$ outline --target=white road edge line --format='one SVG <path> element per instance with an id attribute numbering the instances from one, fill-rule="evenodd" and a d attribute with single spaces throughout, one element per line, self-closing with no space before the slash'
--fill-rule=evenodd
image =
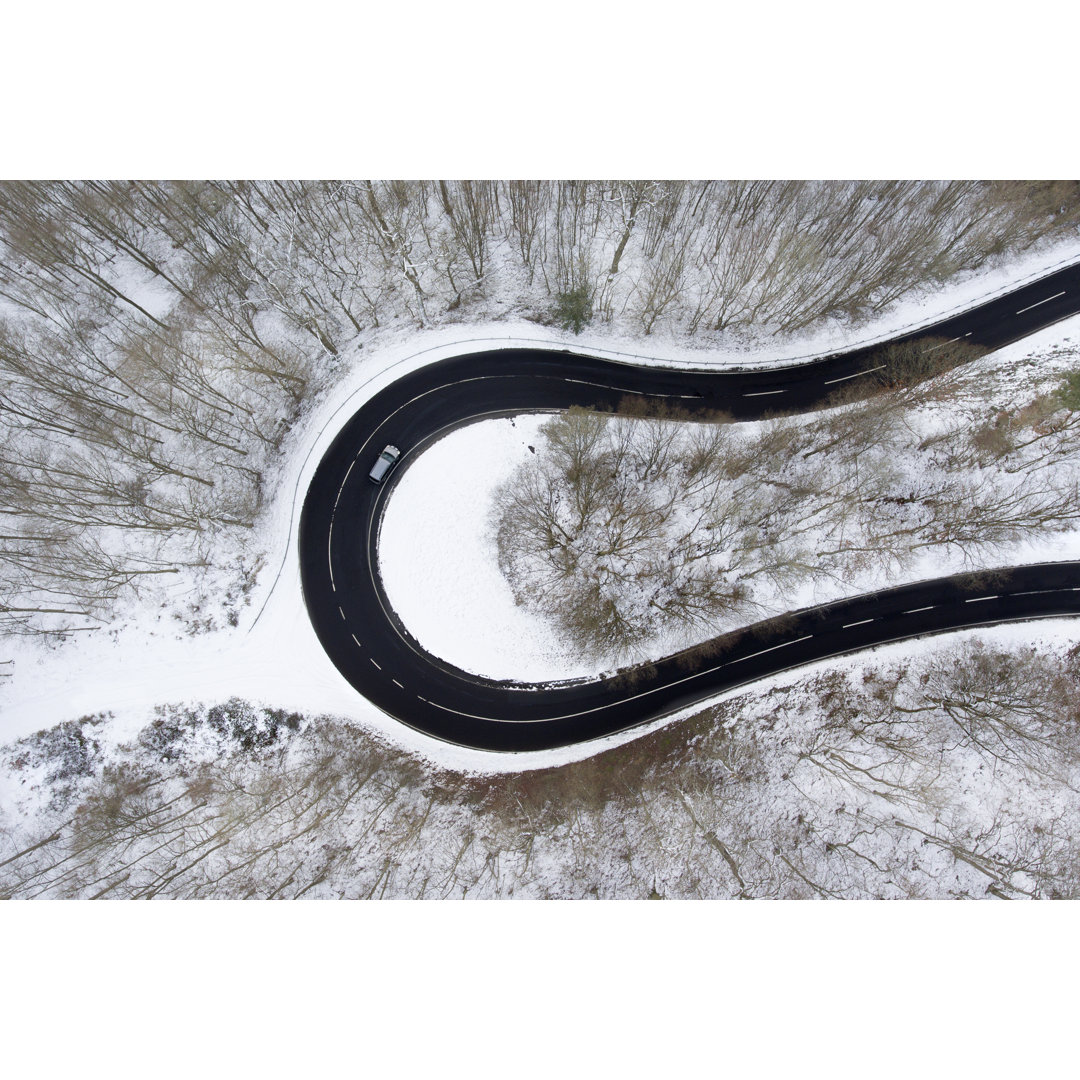
<path id="1" fill-rule="evenodd" d="M 866 369 L 848 376 L 838 378 L 824 381 L 824 385 L 828 385 L 851 379 L 856 377 L 883 369 L 886 365 L 882 364 L 870 369 Z"/>
<path id="2" fill-rule="evenodd" d="M 1061 296 L 1067 292 L 1063 289 L 1062 291 L 1054 295 L 1022 309 L 1018 310 L 1013 314 L 1020 314 L 1025 312 Z"/>

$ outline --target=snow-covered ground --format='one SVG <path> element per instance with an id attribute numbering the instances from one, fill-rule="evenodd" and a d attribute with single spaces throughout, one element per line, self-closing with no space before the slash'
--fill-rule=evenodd
<path id="1" fill-rule="evenodd" d="M 386 335 L 377 351 L 356 349 L 345 357 L 349 373 L 293 430 L 286 446 L 285 464 L 251 545 L 270 554 L 240 625 L 189 638 L 155 612 L 131 607 L 112 628 L 85 634 L 51 647 L 31 638 L 8 638 L 2 655 L 12 676 L 0 678 L 0 740 L 4 743 L 71 718 L 110 711 L 117 715 L 116 738 L 122 738 L 143 725 L 155 705 L 165 702 L 221 700 L 238 696 L 263 704 L 312 713 L 330 713 L 353 719 L 446 766 L 484 770 L 518 769 L 589 756 L 598 746 L 509 758 L 458 749 L 422 737 L 385 716 L 357 695 L 327 660 L 311 628 L 303 604 L 295 553 L 299 509 L 314 467 L 342 424 L 370 395 L 409 370 L 469 350 L 525 345 L 573 348 L 598 354 L 711 366 L 771 362 L 830 351 L 875 339 L 978 301 L 1080 256 L 1080 243 L 1053 247 L 985 275 L 974 275 L 940 293 L 896 307 L 885 321 L 852 333 L 837 327 L 788 342 L 781 348 L 764 341 L 756 352 L 706 353 L 660 337 L 631 343 L 589 331 L 578 337 L 526 323 L 487 322 L 426 332 L 404 331 Z M 498 454 L 467 494 L 440 500 L 444 515 L 425 514 L 433 533 L 413 536 L 410 545 L 435 544 L 435 536 L 454 536 L 455 543 L 432 547 L 453 570 L 442 574 L 432 564 L 427 583 L 444 589 L 437 604 L 429 591 L 424 602 L 430 618 L 441 609 L 457 614 L 482 590 L 471 583 L 484 581 L 483 633 L 450 617 L 439 629 L 402 610 L 406 622 L 439 653 L 451 635 L 463 650 L 446 658 L 465 667 L 485 667 L 525 678 L 565 677 L 589 673 L 577 658 L 560 655 L 550 631 L 513 607 L 508 591 L 495 586 L 492 549 L 482 537 L 485 524 L 472 515 L 491 487 L 528 453 L 526 436 L 537 420 L 494 421 Z M 433 447 L 411 467 L 394 498 L 383 541 L 416 514 L 409 509 L 410 489 L 428 500 L 438 461 L 458 439 L 496 439 L 480 425 L 454 434 Z M 1080 323 L 1073 319 L 1013 347 L 1018 355 L 1080 334 Z M 411 606 L 397 583 L 392 555 L 383 568 L 395 603 Z M 1016 553 L 1018 560 L 1070 557 L 1057 539 L 1052 549 Z M 455 516 L 455 508 L 471 508 L 470 514 Z M 792 606 L 813 600 L 798 596 Z"/>
<path id="2" fill-rule="evenodd" d="M 539 440 L 538 430 L 547 415 L 529 415 L 483 421 L 452 431 L 429 448 L 403 472 L 389 500 L 379 538 L 379 570 L 392 605 L 409 630 L 429 652 L 465 669 L 488 677 L 541 681 L 592 675 L 595 667 L 561 644 L 545 622 L 518 606 L 499 568 L 489 527 L 492 494 Z"/>

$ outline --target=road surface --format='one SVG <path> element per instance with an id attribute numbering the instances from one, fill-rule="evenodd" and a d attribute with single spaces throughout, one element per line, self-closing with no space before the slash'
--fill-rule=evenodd
<path id="1" fill-rule="evenodd" d="M 916 583 L 798 612 L 714 640 L 709 658 L 688 654 L 667 658 L 636 679 L 577 681 L 539 686 L 493 681 L 464 672 L 425 652 L 396 618 L 375 571 L 379 526 L 389 492 L 407 461 L 446 430 L 471 420 L 580 406 L 612 409 L 626 395 L 663 399 L 694 414 L 720 409 L 741 420 L 819 407 L 843 384 L 876 375 L 880 344 L 799 364 L 745 372 L 709 373 L 631 365 L 564 351 L 512 349 L 466 355 L 435 363 L 399 379 L 369 400 L 345 425 L 316 470 L 303 507 L 299 536 L 302 586 L 307 609 L 319 639 L 336 667 L 360 694 L 406 725 L 455 744 L 497 751 L 539 750 L 586 741 L 643 724 L 738 686 L 799 665 L 904 638 L 1014 620 L 1080 614 L 1080 562 L 1056 563 Z M 930 337 L 999 348 L 1080 311 L 1080 263 L 958 315 L 893 339 L 897 343 Z M 388 442 L 403 450 L 402 462 L 381 487 L 368 482 L 367 472 Z"/>

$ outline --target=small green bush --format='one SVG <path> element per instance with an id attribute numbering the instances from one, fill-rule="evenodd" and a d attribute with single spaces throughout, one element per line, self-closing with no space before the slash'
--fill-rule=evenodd
<path id="1" fill-rule="evenodd" d="M 1080 411 L 1080 369 L 1067 374 L 1064 381 L 1058 390 L 1058 396 L 1062 404 L 1071 411 Z"/>
<path id="2" fill-rule="evenodd" d="M 584 285 L 567 292 L 562 292 L 555 295 L 554 319 L 564 329 L 572 329 L 576 336 L 591 321 L 593 313 L 592 300 L 588 290 Z"/>

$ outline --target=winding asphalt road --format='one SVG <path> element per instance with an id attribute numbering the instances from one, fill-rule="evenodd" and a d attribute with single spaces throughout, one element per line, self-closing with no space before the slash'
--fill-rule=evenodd
<path id="1" fill-rule="evenodd" d="M 489 751 L 539 750 L 586 741 L 642 724 L 778 671 L 898 639 L 1008 621 L 1080 614 L 1080 561 L 1021 567 L 922 582 L 804 610 L 715 639 L 707 649 L 669 657 L 635 679 L 575 681 L 539 686 L 482 679 L 426 654 L 391 609 L 376 570 L 379 525 L 387 497 L 410 460 L 448 429 L 482 418 L 585 406 L 610 409 L 626 396 L 641 395 L 670 402 L 696 415 L 720 409 L 740 420 L 819 407 L 844 383 L 876 373 L 879 344 L 799 364 L 754 371 L 710 373 L 631 365 L 569 352 L 515 349 L 477 353 L 437 362 L 398 380 L 368 401 L 345 425 L 316 469 L 300 518 L 299 550 L 304 598 L 317 635 L 333 663 L 359 693 L 404 724 L 444 740 Z M 1079 263 L 958 315 L 892 340 L 902 342 L 932 337 L 999 348 L 1080 311 Z M 367 472 L 387 442 L 402 448 L 402 461 L 381 487 L 368 482 Z"/>

